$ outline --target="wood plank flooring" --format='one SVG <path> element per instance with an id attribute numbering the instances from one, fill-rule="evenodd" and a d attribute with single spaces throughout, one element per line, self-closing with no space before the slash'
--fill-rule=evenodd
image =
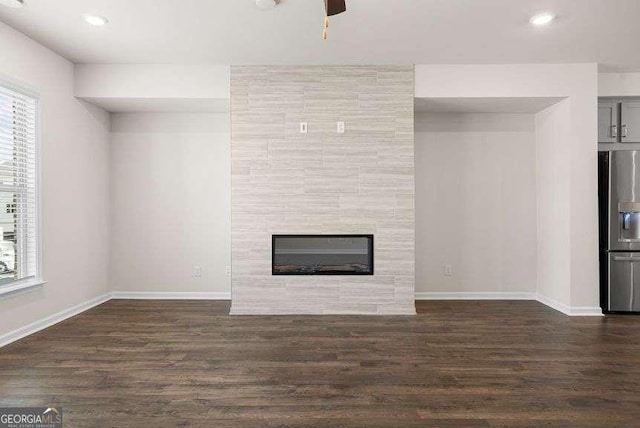
<path id="1" fill-rule="evenodd" d="M 0 349 L 0 406 L 63 406 L 67 427 L 517 427 L 640 427 L 640 317 L 569 318 L 536 302 L 417 302 L 417 317 L 330 316 L 228 317 L 229 302 L 201 301 L 138 301 L 114 300 L 34 335 Z"/>

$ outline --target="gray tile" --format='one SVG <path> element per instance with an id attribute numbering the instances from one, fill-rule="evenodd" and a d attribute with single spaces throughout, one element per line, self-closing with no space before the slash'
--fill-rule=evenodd
<path id="1" fill-rule="evenodd" d="M 359 189 L 359 172 L 358 168 L 342 168 L 334 166 L 328 167 L 311 167 L 304 170 L 305 177 L 304 184 L 304 190 L 306 194 L 330 193 L 341 194 L 358 193 Z"/>
<path id="2" fill-rule="evenodd" d="M 413 314 L 415 233 L 413 97 L 414 87 L 413 66 L 233 66 L 231 70 L 232 162 L 232 233 L 233 297 L 232 314 Z M 299 277 L 271 276 L 271 235 L 276 233 L 370 233 L 375 235 L 375 275 L 359 277 Z M 346 122 L 346 133 L 337 135 L 335 123 L 340 120 Z M 299 134 L 299 122 L 308 122 L 308 134 Z"/>

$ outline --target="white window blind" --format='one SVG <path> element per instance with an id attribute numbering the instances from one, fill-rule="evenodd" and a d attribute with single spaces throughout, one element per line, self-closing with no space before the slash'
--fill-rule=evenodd
<path id="1" fill-rule="evenodd" d="M 37 164 L 36 142 L 37 106 L 37 99 L 0 85 L 0 286 L 14 281 L 38 277 L 38 272 Z"/>

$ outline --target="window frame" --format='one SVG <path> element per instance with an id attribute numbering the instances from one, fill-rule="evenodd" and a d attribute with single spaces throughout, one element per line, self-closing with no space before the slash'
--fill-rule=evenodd
<path id="1" fill-rule="evenodd" d="M 0 73 L 0 86 L 25 96 L 33 99 L 35 103 L 35 115 L 34 119 L 35 127 L 35 140 L 34 144 L 35 158 L 35 213 L 36 217 L 35 226 L 36 241 L 35 276 L 10 281 L 0 284 L 0 297 L 7 294 L 12 294 L 33 287 L 41 286 L 47 282 L 43 278 L 43 238 L 42 234 L 43 228 L 42 216 L 41 157 L 41 98 L 38 89 L 30 85 Z"/>

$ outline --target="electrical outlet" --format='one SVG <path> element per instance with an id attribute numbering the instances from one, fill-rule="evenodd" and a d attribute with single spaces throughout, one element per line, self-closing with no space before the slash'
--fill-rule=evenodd
<path id="1" fill-rule="evenodd" d="M 302 134 L 306 134 L 308 131 L 308 126 L 307 122 L 300 122 L 300 133 Z"/>
<path id="2" fill-rule="evenodd" d="M 447 276 L 452 276 L 452 265 L 445 265 L 444 268 L 444 275 Z"/>
<path id="3" fill-rule="evenodd" d="M 345 122 L 343 121 L 338 121 L 337 124 L 337 133 L 342 134 L 346 133 L 345 132 Z"/>
<path id="4" fill-rule="evenodd" d="M 232 270 L 231 271 L 231 266 L 225 266 L 225 275 L 227 276 L 231 276 Z"/>
<path id="5" fill-rule="evenodd" d="M 201 278 L 202 276 L 202 267 L 200 266 L 194 266 L 193 271 L 193 278 Z"/>

